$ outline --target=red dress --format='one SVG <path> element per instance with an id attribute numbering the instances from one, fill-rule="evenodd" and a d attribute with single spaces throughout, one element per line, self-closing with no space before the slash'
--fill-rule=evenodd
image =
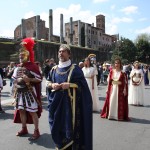
<path id="1" fill-rule="evenodd" d="M 126 74 L 121 71 L 120 74 L 120 75 L 117 81 L 114 81 L 114 70 L 111 70 L 109 76 L 108 87 L 105 102 L 100 116 L 103 118 L 106 118 L 118 120 L 129 120 L 128 113 L 128 82 Z M 116 94 L 115 100 L 114 98 L 116 105 L 115 103 L 116 108 L 111 108 L 112 109 L 116 109 L 118 110 L 113 110 L 117 112 L 117 116 L 115 117 L 111 116 L 110 108 L 111 107 L 114 105 L 111 105 L 112 95 L 110 94 Z M 126 90 L 127 95 L 125 97 L 123 91 Z"/>

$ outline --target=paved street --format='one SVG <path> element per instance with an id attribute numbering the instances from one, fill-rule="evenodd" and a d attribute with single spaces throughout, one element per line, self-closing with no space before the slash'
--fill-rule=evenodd
<path id="1" fill-rule="evenodd" d="M 100 118 L 99 113 L 93 113 L 93 150 L 150 150 L 150 87 L 145 87 L 145 98 L 148 104 L 147 106 L 141 107 L 129 106 L 129 115 L 132 121 L 128 122 L 122 121 L 121 122 L 104 119 Z M 2 106 L 6 113 L 0 115 L 0 149 L 3 150 L 54 150 L 55 148 L 51 138 L 48 122 L 47 102 L 46 98 L 42 98 L 43 104 L 43 111 L 42 116 L 40 119 L 40 127 L 41 137 L 37 140 L 32 142 L 28 140 L 31 135 L 33 131 L 33 125 L 28 125 L 29 133 L 26 137 L 16 137 L 15 135 L 18 130 L 20 130 L 21 125 L 13 123 L 13 117 L 14 109 L 11 103 L 13 99 L 11 98 L 10 93 L 9 81 L 7 79 L 7 84 L 2 92 Z M 104 102 L 105 97 L 106 85 L 99 85 L 99 97 L 101 106 L 101 110 L 102 109 Z M 43 96 L 45 93 L 45 81 L 43 83 L 42 90 Z"/>

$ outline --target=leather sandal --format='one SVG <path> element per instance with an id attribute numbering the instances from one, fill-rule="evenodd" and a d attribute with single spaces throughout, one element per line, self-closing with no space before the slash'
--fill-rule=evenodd
<path id="1" fill-rule="evenodd" d="M 33 140 L 35 140 L 39 138 L 40 137 L 40 133 L 38 128 L 37 130 L 34 130 L 34 133 L 30 139 Z"/>
<path id="2" fill-rule="evenodd" d="M 17 133 L 16 136 L 20 136 L 28 134 L 28 132 L 27 127 L 22 127 L 22 130 Z"/>

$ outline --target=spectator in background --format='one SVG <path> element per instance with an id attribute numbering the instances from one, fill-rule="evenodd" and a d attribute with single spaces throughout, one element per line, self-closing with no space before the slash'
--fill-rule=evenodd
<path id="1" fill-rule="evenodd" d="M 13 84 L 13 80 L 12 76 L 15 68 L 16 68 L 16 66 L 15 62 L 10 62 L 10 66 L 9 64 L 8 69 L 7 78 L 11 79 L 10 80 L 10 85 L 12 88 Z"/>
<path id="2" fill-rule="evenodd" d="M 79 67 L 82 69 L 84 66 L 84 62 L 80 61 L 82 62 L 79 62 Z"/>
<path id="3" fill-rule="evenodd" d="M 51 57 L 50 61 L 50 65 L 49 63 L 50 68 L 50 72 L 52 68 L 56 65 L 53 57 L 52 59 Z"/>
<path id="4" fill-rule="evenodd" d="M 4 65 L 2 69 L 3 69 L 3 78 L 6 78 L 6 67 Z"/>
<path id="5" fill-rule="evenodd" d="M 4 113 L 4 110 L 2 109 L 1 102 L 1 92 L 3 88 L 3 80 L 1 76 L 1 73 L 0 76 L 0 113 Z"/>
<path id="6" fill-rule="evenodd" d="M 95 85 L 95 86 L 99 85 L 99 81 L 100 83 L 99 78 L 99 72 L 96 62 L 96 55 L 95 54 L 91 54 L 88 56 L 90 59 L 92 64 L 95 69 L 95 74 L 94 79 L 96 84 Z"/>
<path id="7" fill-rule="evenodd" d="M 48 59 L 46 59 L 44 63 L 44 67 L 43 71 L 45 79 L 47 79 L 49 73 L 51 68 L 50 67 L 50 60 Z"/>
<path id="8" fill-rule="evenodd" d="M 105 64 L 103 64 L 103 79 L 104 83 L 107 83 L 107 79 L 109 72 L 108 66 Z"/>
<path id="9" fill-rule="evenodd" d="M 130 64 L 126 64 L 124 65 L 123 66 L 123 70 L 126 74 L 128 79 L 130 79 Z"/>
<path id="10" fill-rule="evenodd" d="M 149 85 L 149 77 L 148 79 L 149 74 L 149 70 L 147 65 L 144 65 L 143 69 L 144 77 L 144 83 L 146 86 Z"/>
<path id="11" fill-rule="evenodd" d="M 2 80 L 4 77 L 4 73 L 3 68 L 0 67 L 0 73 Z"/>
<path id="12" fill-rule="evenodd" d="M 10 94 L 13 95 L 14 89 L 13 84 L 14 78 L 13 80 L 12 76 L 16 67 L 16 63 L 14 62 L 10 62 L 9 66 L 8 67 L 7 77 L 10 81 L 10 85 L 11 89 Z"/>

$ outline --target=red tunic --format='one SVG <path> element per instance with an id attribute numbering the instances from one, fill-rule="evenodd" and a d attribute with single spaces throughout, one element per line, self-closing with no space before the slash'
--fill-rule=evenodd
<path id="1" fill-rule="evenodd" d="M 28 70 L 33 72 L 41 76 L 41 80 L 42 78 L 42 77 L 38 67 L 35 63 L 29 62 L 27 62 L 23 64 L 23 68 L 24 67 Z M 40 85 L 41 87 L 40 83 L 33 83 L 34 86 L 37 94 L 37 98 L 41 104 L 41 95 L 40 95 L 41 93 L 41 89 Z M 21 123 L 20 114 L 19 115 L 19 110 L 16 109 L 14 116 L 14 123 Z M 32 124 L 33 124 L 33 121 L 31 116 L 29 112 L 26 111 L 27 117 L 27 122 L 25 123 Z M 38 109 L 37 114 L 39 118 L 41 115 L 42 109 L 42 105 L 40 106 L 38 106 Z"/>
<path id="2" fill-rule="evenodd" d="M 118 93 L 118 120 L 129 120 L 128 113 L 128 82 L 127 77 L 125 73 L 121 72 L 118 82 L 119 80 L 121 83 L 122 84 L 118 85 L 118 90 L 119 88 Z M 102 111 L 100 116 L 103 118 L 108 118 L 109 111 L 110 101 L 111 92 L 112 88 L 113 75 L 113 71 L 114 70 L 110 71 L 109 78 L 110 76 L 108 83 L 108 88 L 105 101 Z M 126 96 L 124 96 L 123 92 L 125 87 L 127 94 Z"/>

